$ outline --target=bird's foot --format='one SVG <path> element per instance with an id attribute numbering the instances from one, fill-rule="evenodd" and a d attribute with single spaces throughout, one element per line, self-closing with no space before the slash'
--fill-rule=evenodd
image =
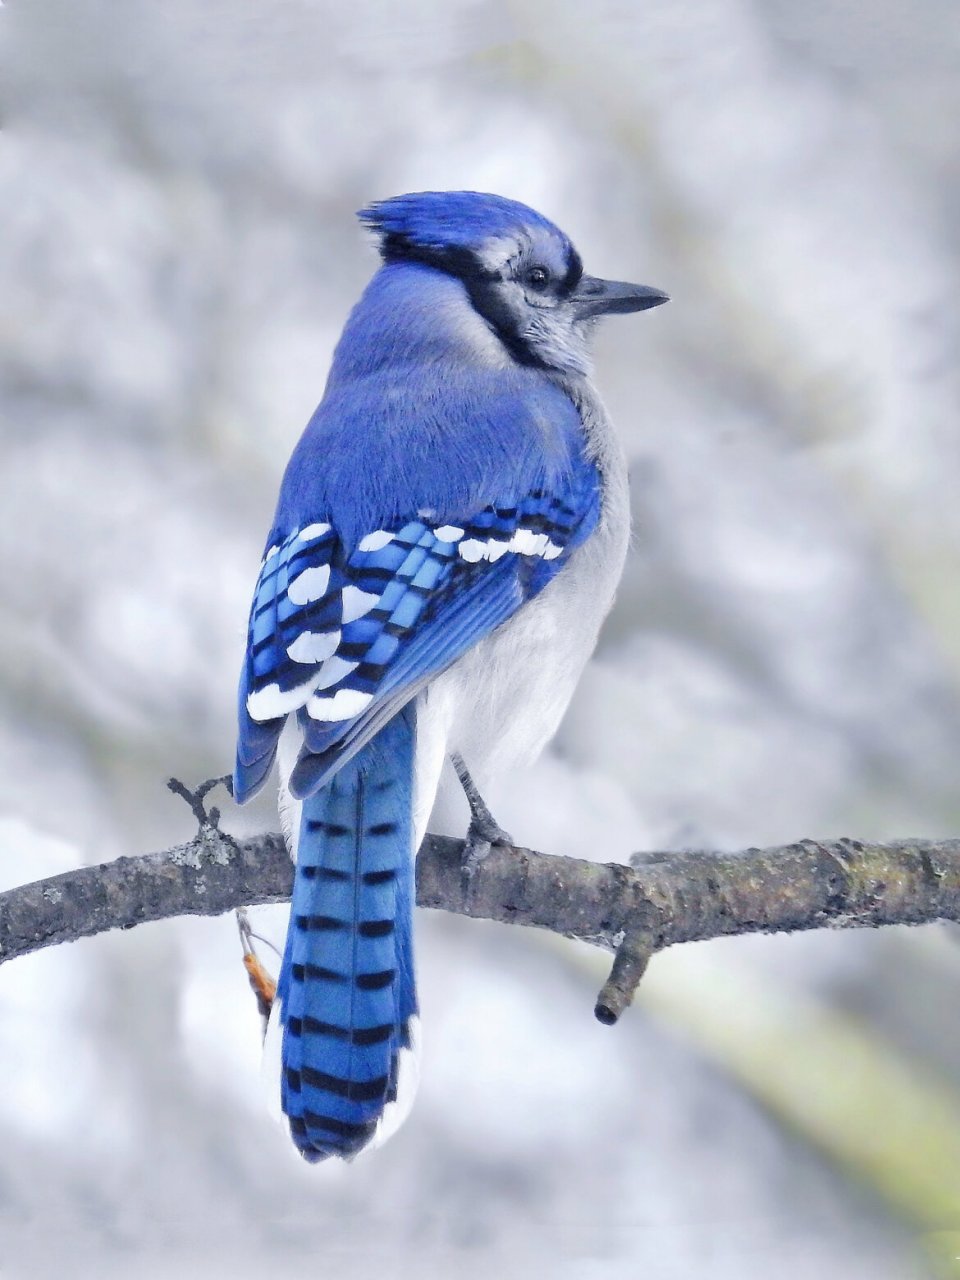
<path id="1" fill-rule="evenodd" d="M 512 846 L 514 842 L 512 836 L 501 828 L 488 813 L 489 822 L 479 819 L 475 814 L 471 821 L 465 838 L 462 862 L 464 871 L 469 878 L 476 874 L 480 865 L 489 854 L 493 845 Z"/>
<path id="2" fill-rule="evenodd" d="M 513 837 L 497 823 L 482 797 L 461 756 L 455 753 L 451 758 L 471 810 L 471 818 L 464 844 L 462 863 L 465 874 L 470 878 L 475 875 L 482 861 L 488 856 L 493 845 L 513 846 Z"/>
<path id="3" fill-rule="evenodd" d="M 240 907 L 235 911 L 243 952 L 243 961 L 251 988 L 257 1000 L 258 1011 L 261 1017 L 264 1035 L 276 995 L 277 983 L 260 960 L 254 946 L 254 939 L 266 941 L 253 932 L 246 910 Z"/>

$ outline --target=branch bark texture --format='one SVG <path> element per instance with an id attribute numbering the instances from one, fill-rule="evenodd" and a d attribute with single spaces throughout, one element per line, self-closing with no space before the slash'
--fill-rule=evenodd
<path id="1" fill-rule="evenodd" d="M 419 905 L 506 923 L 540 927 L 618 952 L 611 975 L 600 996 L 596 1012 L 601 1021 L 614 1022 L 629 1002 L 651 954 L 673 944 L 745 933 L 926 923 L 960 918 L 960 840 L 904 840 L 870 844 L 848 839 L 825 842 L 806 840 L 788 846 L 730 854 L 671 852 L 636 855 L 631 865 L 594 863 L 512 847 L 495 847 L 473 875 L 462 870 L 462 841 L 428 835 L 417 859 L 417 898 Z M 0 893 L 0 963 L 48 946 L 119 928 L 186 914 L 217 915 L 239 906 L 284 901 L 291 895 L 292 867 L 281 837 L 274 833 L 239 842 L 207 825 L 192 842 L 163 851 L 87 867 Z"/>

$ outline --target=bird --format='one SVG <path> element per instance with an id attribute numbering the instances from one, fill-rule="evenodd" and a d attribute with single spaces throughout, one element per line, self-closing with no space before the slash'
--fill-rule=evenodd
<path id="1" fill-rule="evenodd" d="M 626 457 L 593 383 L 589 340 L 599 318 L 656 307 L 669 299 L 661 290 L 587 275 L 571 239 L 546 217 L 514 199 L 472 191 L 426 191 L 379 200 L 357 213 L 378 244 L 381 263 L 345 323 L 322 398 L 287 464 L 253 596 L 238 696 L 238 742 L 232 789 L 241 804 L 262 787 L 278 758 L 280 819 L 295 869 L 290 918 L 265 1044 L 292 1141 L 307 1162 L 352 1157 L 394 1134 L 408 1114 L 417 1085 L 420 1035 L 413 955 L 414 857 L 426 828 L 446 759 L 452 760 L 471 807 L 464 868 L 472 875 L 492 845 L 510 842 L 481 796 L 495 774 L 532 761 L 554 734 L 593 649 L 623 571 L 630 529 Z"/>

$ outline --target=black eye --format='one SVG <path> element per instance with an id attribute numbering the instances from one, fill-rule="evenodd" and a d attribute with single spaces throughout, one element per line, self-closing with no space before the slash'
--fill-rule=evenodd
<path id="1" fill-rule="evenodd" d="M 539 291 L 546 289 L 550 282 L 551 277 L 549 272 L 544 266 L 533 266 L 526 271 L 524 277 L 524 282 L 530 287 Z"/>

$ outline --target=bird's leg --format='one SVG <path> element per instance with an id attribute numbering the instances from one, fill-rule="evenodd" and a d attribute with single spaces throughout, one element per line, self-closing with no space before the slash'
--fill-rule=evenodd
<path id="1" fill-rule="evenodd" d="M 463 861 L 468 876 L 474 874 L 480 863 L 489 854 L 492 844 L 513 845 L 513 838 L 497 823 L 480 793 L 459 753 L 451 753 L 451 760 L 471 809 L 471 819 L 465 839 Z"/>
<path id="2" fill-rule="evenodd" d="M 243 963 L 248 975 L 249 982 L 256 998 L 264 1036 L 276 993 L 277 984 L 260 960 L 253 943 L 258 936 L 254 933 L 245 909 L 240 907 L 235 911 L 243 952 Z"/>

